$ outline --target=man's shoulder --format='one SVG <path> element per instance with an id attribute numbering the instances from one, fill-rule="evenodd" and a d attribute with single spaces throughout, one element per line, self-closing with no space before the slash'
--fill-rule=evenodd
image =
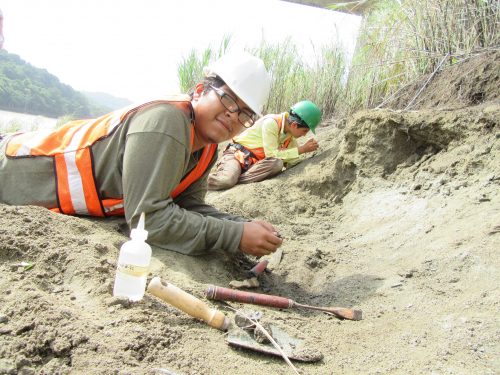
<path id="1" fill-rule="evenodd" d="M 267 114 L 262 117 L 262 120 L 269 119 L 277 119 L 283 117 L 281 116 L 288 114 L 285 112 L 281 113 L 273 114 Z"/>
<path id="2" fill-rule="evenodd" d="M 261 119 L 261 123 L 260 126 L 264 129 L 268 129 L 279 130 L 280 128 L 280 124 L 281 120 L 286 113 L 282 113 L 280 114 L 269 114 L 265 116 Z"/>
<path id="3" fill-rule="evenodd" d="M 158 102 L 153 102 L 139 110 L 132 120 L 131 125 L 130 132 L 148 132 L 163 133 L 172 136 L 185 138 L 189 134 L 190 130 L 189 124 L 190 120 L 185 111 L 184 111 L 173 103 L 162 101 L 156 101 Z"/>
<path id="4" fill-rule="evenodd" d="M 279 114 L 268 114 L 261 118 L 259 121 L 262 125 L 267 125 L 276 124 L 277 126 L 277 122 L 280 116 Z"/>

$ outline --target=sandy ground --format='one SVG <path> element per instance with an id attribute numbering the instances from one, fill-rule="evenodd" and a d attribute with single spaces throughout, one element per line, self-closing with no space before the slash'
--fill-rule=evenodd
<path id="1" fill-rule="evenodd" d="M 236 308 L 263 312 L 263 320 L 302 340 L 307 349 L 323 354 L 323 359 L 315 363 L 293 362 L 300 374 L 498 374 L 500 353 L 499 297 L 500 201 L 499 63 L 497 55 L 478 58 L 436 78 L 411 112 L 386 109 L 361 112 L 344 121 L 331 122 L 317 133 L 321 149 L 294 168 L 273 179 L 209 194 L 207 199 L 218 208 L 252 218 L 263 218 L 275 224 L 285 238 L 282 261 L 275 269 L 262 275 L 260 292 L 284 296 L 300 303 L 318 306 L 339 306 L 362 309 L 362 321 L 341 320 L 320 312 L 296 308 L 278 309 L 234 303 L 226 304 L 205 300 L 204 293 L 208 283 L 226 287 L 232 279 L 243 279 L 246 271 L 258 260 L 245 257 L 231 258 L 222 253 L 203 257 L 190 257 L 154 249 L 150 276 L 157 275 L 224 312 L 233 321 Z M 119 248 L 126 239 L 121 219 L 91 220 L 54 214 L 38 207 L 0 207 L 0 374 L 291 374 L 295 372 L 281 358 L 227 346 L 225 334 L 148 294 L 141 302 L 131 304 L 110 296 Z"/>

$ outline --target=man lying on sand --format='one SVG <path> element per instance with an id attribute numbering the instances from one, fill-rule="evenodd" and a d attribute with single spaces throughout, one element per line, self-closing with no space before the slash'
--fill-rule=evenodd
<path id="1" fill-rule="evenodd" d="M 102 216 L 124 215 L 130 227 L 135 227 L 142 211 L 146 214 L 146 228 L 149 233 L 148 242 L 154 246 L 191 255 L 218 249 L 261 256 L 275 251 L 283 243 L 275 228 L 268 221 L 251 221 L 221 212 L 204 202 L 207 176 L 217 157 L 217 144 L 230 139 L 254 123 L 256 116 L 260 116 L 269 94 L 271 81 L 262 61 L 247 53 L 232 53 L 222 57 L 205 70 L 205 79 L 197 84 L 190 95 L 174 96 L 119 110 L 94 120 L 73 121 L 51 132 L 32 132 L 0 137 L 0 202 L 15 205 L 38 205 L 65 214 Z"/>

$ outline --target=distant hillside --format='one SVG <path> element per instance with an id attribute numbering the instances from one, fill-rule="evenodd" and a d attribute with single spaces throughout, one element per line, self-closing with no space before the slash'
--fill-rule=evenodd
<path id="1" fill-rule="evenodd" d="M 58 78 L 44 69 L 37 68 L 23 60 L 17 55 L 11 54 L 4 50 L 0 50 L 0 109 L 16 112 L 38 115 L 42 115 L 54 118 L 68 115 L 77 118 L 96 117 L 120 106 L 126 100 L 118 98 L 113 99 L 108 95 L 105 101 L 95 98 L 90 99 L 82 93 L 75 90 L 70 86 L 60 82 Z M 102 96 L 107 94 L 98 94 Z"/>
<path id="2" fill-rule="evenodd" d="M 106 107 L 112 110 L 118 109 L 132 104 L 132 101 L 128 100 L 129 99 L 115 97 L 109 94 L 100 92 L 91 92 L 81 91 L 87 98 L 90 102 L 101 106 Z"/>

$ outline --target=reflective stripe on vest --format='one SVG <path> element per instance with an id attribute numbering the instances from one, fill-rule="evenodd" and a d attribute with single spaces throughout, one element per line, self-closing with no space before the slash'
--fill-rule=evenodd
<path id="1" fill-rule="evenodd" d="M 55 175 L 57 191 L 58 208 L 53 208 L 54 211 L 72 215 L 73 214 L 97 216 L 124 215 L 123 198 L 100 199 L 94 177 L 92 154 L 90 148 L 94 143 L 108 136 L 132 114 L 148 106 L 160 103 L 166 103 L 174 105 L 181 110 L 191 121 L 190 148 L 194 142 L 194 125 L 192 109 L 189 96 L 173 96 L 165 99 L 152 101 L 138 106 L 131 106 L 94 119 L 73 121 L 54 131 L 24 133 L 13 136 L 7 145 L 6 154 L 10 157 L 25 157 L 50 156 L 54 158 Z M 171 193 L 172 198 L 176 197 L 204 174 L 217 149 L 217 145 L 213 144 L 205 147 L 198 163 Z"/>

